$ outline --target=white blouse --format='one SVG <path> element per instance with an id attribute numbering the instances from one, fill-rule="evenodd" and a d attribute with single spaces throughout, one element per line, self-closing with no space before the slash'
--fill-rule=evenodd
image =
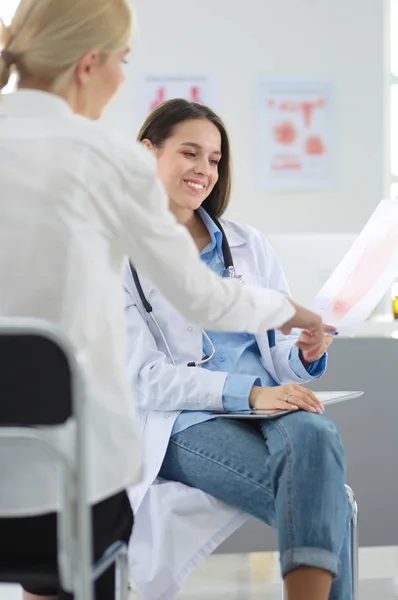
<path id="1" fill-rule="evenodd" d="M 141 474 L 140 446 L 133 399 L 125 374 L 125 331 L 121 275 L 126 253 L 142 274 L 152 281 L 162 295 L 193 323 L 214 329 L 257 332 L 280 326 L 293 316 L 294 308 L 282 294 L 222 280 L 201 264 L 196 248 L 185 228 L 178 225 L 168 209 L 166 195 L 156 176 L 155 162 L 150 153 L 137 144 L 104 129 L 101 125 L 74 114 L 67 102 L 52 94 L 30 90 L 22 90 L 0 98 L 0 317 L 20 316 L 41 318 L 61 327 L 73 345 L 85 357 L 89 419 L 89 502 L 97 502 L 138 481 Z M 54 510 L 60 505 L 52 463 L 39 452 L 27 455 L 23 447 L 14 447 L 10 453 L 0 446 L 0 511 L 15 515 L 26 513 L 38 514 Z M 49 428 L 45 431 L 67 454 L 73 451 L 70 436 L 71 422 L 61 428 Z"/>

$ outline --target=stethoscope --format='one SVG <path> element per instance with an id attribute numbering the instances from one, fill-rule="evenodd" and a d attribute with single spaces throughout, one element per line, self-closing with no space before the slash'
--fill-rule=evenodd
<path id="1" fill-rule="evenodd" d="M 130 270 L 139 296 L 145 310 L 156 326 L 162 339 L 170 359 L 173 365 L 177 366 L 175 360 L 162 330 L 153 312 L 153 308 L 144 294 L 137 272 L 130 261 Z M 229 244 L 223 228 L 217 218 L 208 213 L 220 232 L 222 237 L 222 252 L 224 265 L 230 279 L 236 278 L 243 283 L 243 279 L 242 275 L 236 275 L 232 256 Z M 186 365 L 189 367 L 197 367 L 205 364 L 212 360 L 216 351 L 214 344 L 206 332 L 202 329 L 202 333 L 209 345 L 211 350 L 209 355 L 205 355 L 200 361 L 194 362 L 190 362 Z"/>

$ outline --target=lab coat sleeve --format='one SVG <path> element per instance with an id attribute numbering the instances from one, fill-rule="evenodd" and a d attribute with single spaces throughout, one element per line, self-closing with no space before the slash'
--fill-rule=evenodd
<path id="1" fill-rule="evenodd" d="M 326 369 L 327 361 L 327 353 L 324 353 L 321 358 L 308 365 L 305 367 L 301 359 L 300 355 L 301 353 L 297 347 L 298 346 L 292 346 L 289 356 L 289 360 L 290 366 L 296 374 L 306 380 L 309 374 L 313 378 L 317 378 L 321 377 L 324 373 Z"/>
<path id="2" fill-rule="evenodd" d="M 317 368 L 307 370 L 301 362 L 295 344 L 298 338 L 298 333 L 293 333 L 287 336 L 276 330 L 275 335 L 275 345 L 270 348 L 274 368 L 280 383 L 285 384 L 294 382 L 303 383 L 319 378 L 323 375 L 326 369 L 327 357 L 326 353 L 317 363 Z M 280 263 L 274 250 L 261 233 L 264 257 L 262 264 L 266 265 L 268 269 L 262 269 L 262 278 L 264 285 L 277 290 L 290 297 L 290 290 L 284 273 Z"/>
<path id="3" fill-rule="evenodd" d="M 168 209 L 168 202 L 163 188 L 156 178 L 154 166 L 146 160 L 139 177 L 132 174 L 126 183 L 128 187 L 122 213 L 120 217 L 120 237 L 122 246 L 134 265 L 180 313 L 184 317 L 197 325 L 208 329 L 257 333 L 273 327 L 279 327 L 288 321 L 294 314 L 294 309 L 284 294 L 274 290 L 241 285 L 241 282 L 223 279 L 213 273 L 201 263 L 196 247 L 185 228 L 177 224 L 176 220 Z M 142 173 L 146 165 L 146 173 Z"/>
<path id="4" fill-rule="evenodd" d="M 227 373 L 210 371 L 203 369 L 184 366 L 175 366 L 168 361 L 166 355 L 157 349 L 156 343 L 132 296 L 125 286 L 125 315 L 127 330 L 127 371 L 129 380 L 134 390 L 137 404 L 141 409 L 148 410 L 168 411 L 197 410 L 223 411 L 223 391 Z"/>

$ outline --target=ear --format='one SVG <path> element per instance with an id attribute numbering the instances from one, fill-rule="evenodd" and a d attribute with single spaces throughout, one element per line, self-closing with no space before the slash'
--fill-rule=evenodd
<path id="1" fill-rule="evenodd" d="M 95 68 L 99 65 L 100 61 L 100 56 L 99 52 L 95 50 L 92 50 L 87 52 L 82 56 L 77 65 L 75 72 L 79 82 L 83 84 L 87 83 Z"/>
<path id="2" fill-rule="evenodd" d="M 145 139 L 141 141 L 142 146 L 143 145 L 149 150 L 153 153 L 155 154 L 156 149 L 152 142 L 150 140 L 146 139 Z"/>

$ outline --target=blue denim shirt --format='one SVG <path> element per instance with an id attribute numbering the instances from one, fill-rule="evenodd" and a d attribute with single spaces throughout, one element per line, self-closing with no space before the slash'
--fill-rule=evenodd
<path id="1" fill-rule="evenodd" d="M 249 395 L 253 385 L 272 387 L 278 385 L 261 364 L 260 353 L 255 336 L 251 334 L 206 331 L 215 347 L 215 353 L 212 360 L 199 367 L 191 368 L 203 368 L 213 371 L 222 371 L 228 373 L 224 386 L 222 399 L 224 410 L 228 412 L 241 412 L 249 409 Z M 221 233 L 215 224 L 205 211 L 201 210 L 200 214 L 211 236 L 211 241 L 201 253 L 201 260 L 212 270 L 219 275 L 228 276 L 223 262 Z M 213 414 L 207 411 L 183 411 L 178 417 L 174 425 L 172 435 L 176 434 L 193 425 L 214 418 Z M 303 368 L 297 347 L 293 347 L 290 353 L 289 360 L 290 366 L 297 375 L 302 374 Z M 312 376 L 320 375 L 325 367 L 326 355 L 318 361 L 310 365 L 306 370 Z M 203 335 L 203 355 L 210 355 L 211 349 L 207 340 Z M 275 344 L 275 331 L 271 329 L 268 333 L 270 348 Z"/>

